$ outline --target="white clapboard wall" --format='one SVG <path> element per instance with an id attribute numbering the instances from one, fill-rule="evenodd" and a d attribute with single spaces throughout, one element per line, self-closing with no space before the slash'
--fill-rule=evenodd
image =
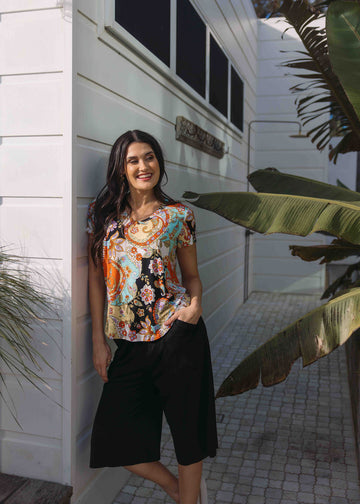
<path id="1" fill-rule="evenodd" d="M 1 471 L 71 484 L 74 488 L 73 502 L 93 503 L 110 502 L 121 486 L 126 472 L 118 469 L 98 471 L 88 469 L 89 443 L 92 422 L 102 385 L 92 366 L 89 310 L 87 296 L 86 207 L 103 185 L 111 145 L 123 131 L 136 128 L 148 131 L 158 138 L 164 148 L 169 181 L 165 189 L 173 197 L 180 198 L 184 190 L 205 191 L 246 190 L 246 136 L 230 125 L 211 107 L 178 81 L 171 81 L 153 65 L 104 30 L 104 0 L 42 0 L 0 0 L 1 40 L 7 48 L 0 53 L 2 110 L 0 117 L 0 133 L 2 138 L 0 182 L 1 190 L 0 222 L 2 243 L 9 243 L 49 276 L 51 286 L 64 300 L 60 321 L 47 324 L 59 347 L 52 345 L 42 350 L 55 369 L 42 372 L 53 390 L 49 394 L 62 408 L 26 384 L 23 391 L 18 387 L 14 376 L 6 370 L 5 379 L 14 399 L 22 429 L 18 428 L 2 403 L 1 408 Z M 198 250 L 200 271 L 204 287 L 204 314 L 211 340 L 220 334 L 243 301 L 244 255 L 244 231 L 219 217 L 195 208 L 198 228 Z M 244 131 L 256 113 L 257 21 L 250 0 L 227 0 L 223 2 L 194 0 L 193 4 L 243 79 L 245 88 Z M 184 116 L 225 142 L 228 152 L 221 161 L 175 140 L 174 127 L 177 115 Z"/>
<path id="2" fill-rule="evenodd" d="M 26 257 L 30 265 L 40 269 L 45 277 L 44 284 L 65 301 L 65 310 L 60 307 L 58 321 L 47 321 L 46 326 L 55 342 L 39 331 L 35 335 L 37 347 L 54 369 L 44 366 L 41 373 L 52 390 L 45 389 L 48 399 L 25 381 L 21 390 L 17 382 L 17 376 L 2 366 L 1 370 L 14 403 L 21 428 L 14 421 L 5 405 L 1 402 L 1 430 L 0 471 L 9 473 L 70 483 L 71 451 L 71 296 L 71 235 L 72 231 L 71 208 L 71 150 L 72 24 L 64 19 L 64 12 L 57 0 L 0 0 L 1 26 L 0 38 L 2 50 L 0 55 L 1 85 L 0 93 L 1 99 L 0 132 L 1 137 L 0 210 L 1 244 L 8 245 L 11 250 Z M 49 346 L 42 346 L 41 340 L 47 341 Z"/>
<path id="3" fill-rule="evenodd" d="M 291 94 L 289 88 L 301 80 L 287 75 L 292 70 L 279 67 L 280 63 L 296 57 L 296 53 L 284 53 L 279 51 L 290 51 L 301 50 L 303 47 L 294 30 L 290 30 L 281 38 L 284 31 L 288 26 L 281 17 L 258 21 L 258 71 L 256 120 L 276 120 L 296 121 L 295 96 Z M 253 289 L 257 291 L 271 291 L 301 293 L 323 292 L 325 277 L 325 268 L 315 263 L 304 262 L 300 258 L 291 256 L 288 244 L 324 244 L 324 237 L 318 234 L 304 238 L 288 235 L 277 234 L 268 236 L 256 235 L 253 239 Z M 298 133 L 298 126 L 294 124 L 255 124 L 251 144 L 255 146 L 255 169 L 275 167 L 284 172 L 327 182 L 327 168 L 328 164 L 327 151 L 319 152 L 308 138 L 302 139 L 290 138 L 289 135 Z"/>

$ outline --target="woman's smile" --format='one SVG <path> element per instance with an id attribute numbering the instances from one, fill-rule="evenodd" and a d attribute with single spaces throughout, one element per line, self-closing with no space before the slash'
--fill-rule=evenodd
<path id="1" fill-rule="evenodd" d="M 138 179 L 146 181 L 150 180 L 152 176 L 152 173 L 147 173 L 143 174 L 139 174 L 137 177 Z"/>

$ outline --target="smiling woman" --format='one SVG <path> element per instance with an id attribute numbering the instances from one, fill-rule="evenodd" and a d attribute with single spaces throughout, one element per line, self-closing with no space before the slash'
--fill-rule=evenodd
<path id="1" fill-rule="evenodd" d="M 129 185 L 135 191 L 151 190 L 155 187 L 159 180 L 160 174 L 160 167 L 154 152 L 149 144 L 141 142 L 135 142 L 130 144 L 128 148 L 126 160 L 126 177 Z M 155 201 L 149 206 L 155 206 L 159 202 Z M 146 208 L 143 209 L 146 213 Z"/>
<path id="2" fill-rule="evenodd" d="M 93 359 L 95 368 L 105 383 L 93 426 L 90 467 L 124 466 L 132 472 L 158 483 L 175 501 L 184 504 L 196 504 L 199 494 L 203 457 L 215 456 L 217 445 L 213 381 L 209 347 L 205 325 L 201 317 L 201 295 L 202 289 L 197 266 L 194 214 L 190 208 L 169 198 L 161 189 L 161 182 L 166 176 L 162 151 L 157 141 L 149 134 L 136 130 L 127 132 L 115 142 L 110 155 L 106 185 L 89 208 L 88 230 L 89 234 L 89 295 L 92 321 Z M 179 467 L 179 480 L 160 463 L 160 443 L 163 412 L 170 426 Z M 118 348 L 113 358 L 105 336 L 115 340 Z M 182 278 L 180 283 L 176 271 L 176 258 L 179 263 Z M 105 295 L 107 299 L 106 327 L 103 326 L 105 302 Z M 116 436 L 110 426 L 116 427 Z"/>

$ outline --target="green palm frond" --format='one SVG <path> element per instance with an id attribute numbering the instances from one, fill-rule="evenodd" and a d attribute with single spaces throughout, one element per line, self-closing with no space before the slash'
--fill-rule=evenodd
<path id="1" fill-rule="evenodd" d="M 290 26 L 294 28 L 304 45 L 305 51 L 294 51 L 300 56 L 283 64 L 285 67 L 303 70 L 301 74 L 295 73 L 294 76 L 301 78 L 304 82 L 292 87 L 291 92 L 300 93 L 300 97 L 296 99 L 297 114 L 303 125 L 310 125 L 314 120 L 317 124 L 308 131 L 308 135 L 320 151 L 329 144 L 332 136 L 344 135 L 343 141 L 338 144 L 331 156 L 335 161 L 338 154 L 352 150 L 360 150 L 360 121 L 337 75 L 333 70 L 329 54 L 327 35 L 325 29 L 314 26 L 314 22 L 324 15 L 305 0 L 284 0 L 277 12 L 284 15 Z M 352 71 L 351 65 L 344 70 L 348 73 Z M 324 121 L 319 124 L 319 118 L 324 117 Z M 331 116 L 337 117 L 335 122 Z M 334 2 L 333 5 L 340 2 Z"/>
<path id="2" fill-rule="evenodd" d="M 338 77 L 348 98 L 351 103 L 356 114 L 360 118 L 360 91 L 359 87 L 360 77 L 360 3 L 357 1 L 336 1 L 331 4 L 327 12 L 326 21 L 326 27 L 329 50 L 329 54 L 332 66 Z"/>

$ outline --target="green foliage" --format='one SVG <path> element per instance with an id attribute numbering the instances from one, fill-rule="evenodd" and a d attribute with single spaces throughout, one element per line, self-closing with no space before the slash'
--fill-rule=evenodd
<path id="1" fill-rule="evenodd" d="M 248 177 L 251 184 L 258 192 L 269 193 L 285 194 L 311 197 L 325 199 L 351 202 L 360 205 L 360 193 L 347 189 L 344 185 L 340 186 L 334 186 L 330 184 L 299 176 L 283 173 L 274 168 L 267 168 L 252 172 Z"/>
<path id="2" fill-rule="evenodd" d="M 331 4 L 328 9 L 326 19 L 326 29 L 329 48 L 329 54 L 332 66 L 339 78 L 344 90 L 350 101 L 357 116 L 360 117 L 360 90 L 359 86 L 360 78 L 360 2 L 336 1 Z"/>
<path id="3" fill-rule="evenodd" d="M 292 194 L 300 196 L 310 196 L 316 198 L 325 198 L 335 201 L 348 201 L 355 205 L 359 205 L 360 201 L 360 193 L 347 189 L 343 184 L 335 186 L 325 183 L 297 176 L 284 174 L 273 168 L 269 168 L 264 170 L 258 170 L 252 173 L 248 178 L 256 190 L 262 191 L 277 192 L 281 194 Z M 290 245 L 290 249 L 293 255 L 299 256 L 302 259 L 308 261 L 315 261 L 322 258 L 321 263 L 327 263 L 343 259 L 352 256 L 360 256 L 360 247 L 343 239 L 334 239 L 330 245 L 306 246 Z M 338 292 L 356 285 L 357 278 L 353 279 L 351 274 L 358 270 L 349 268 L 350 273 L 342 276 L 330 286 L 324 293 L 322 298 L 327 298 L 334 295 Z"/>
<path id="4" fill-rule="evenodd" d="M 188 191 L 184 195 L 194 205 L 214 212 L 233 222 L 258 232 L 267 234 L 277 232 L 292 234 L 303 236 L 318 231 L 323 231 L 338 237 L 331 244 L 312 247 L 291 247 L 294 255 L 298 255 L 304 260 L 316 260 L 323 258 L 322 262 L 328 262 L 353 255 L 360 255 L 360 194 L 342 187 L 333 186 L 301 177 L 283 174 L 273 169 L 255 171 L 249 178 L 256 189 L 275 191 L 268 193 L 214 193 L 200 194 Z M 290 371 L 294 361 L 302 356 L 304 366 L 309 364 L 326 355 L 345 342 L 360 325 L 360 293 L 359 282 L 352 278 L 353 273 L 359 269 L 360 263 L 351 268 L 327 289 L 323 297 L 335 296 L 332 300 L 303 317 L 276 335 L 251 354 L 234 369 L 220 387 L 216 397 L 239 394 L 257 386 L 261 377 L 262 385 L 269 386 L 283 381 Z"/>
<path id="5" fill-rule="evenodd" d="M 44 294 L 40 282 L 36 284 L 34 273 L 25 264 L 24 259 L 6 252 L 4 247 L 0 247 L 0 378 L 6 390 L 6 384 L 4 374 L 6 369 L 13 373 L 21 386 L 20 378 L 24 379 L 43 392 L 40 384 L 50 389 L 39 373 L 44 365 L 51 367 L 34 345 L 33 338 L 34 326 L 45 325 L 45 318 L 57 318 L 55 306 L 55 298 Z M 6 396 L 0 389 L 0 395 L 9 408 L 13 417 L 17 421 L 14 406 L 10 399 L 10 405 Z"/>
<path id="6" fill-rule="evenodd" d="M 182 196 L 188 199 L 196 198 L 190 202 L 195 206 L 212 211 L 235 223 L 257 232 L 265 234 L 282 233 L 303 236 L 319 231 L 324 231 L 330 234 L 344 239 L 350 243 L 360 245 L 360 211 L 358 201 L 357 203 L 286 194 L 247 193 L 243 192 L 224 192 L 200 194 L 192 192 L 187 192 Z"/>
<path id="7" fill-rule="evenodd" d="M 300 95 L 296 100 L 297 114 L 304 127 L 314 122 L 317 124 L 308 131 L 309 136 L 320 151 L 329 144 L 332 136 L 345 136 L 335 148 L 331 149 L 329 156 L 336 162 L 337 154 L 360 150 L 360 121 L 351 101 L 354 95 L 345 91 L 342 83 L 353 82 L 352 76 L 355 68 L 355 75 L 359 70 L 359 55 L 354 47 L 352 61 L 340 56 L 341 51 L 345 52 L 347 43 L 351 35 L 356 38 L 358 31 L 354 34 L 354 26 L 359 29 L 355 23 L 359 6 L 358 2 L 344 2 L 340 0 L 331 3 L 328 14 L 328 30 L 318 28 L 314 22 L 320 19 L 323 15 L 321 10 L 312 6 L 305 0 L 284 0 L 277 12 L 282 14 L 297 33 L 304 45 L 304 51 L 296 51 L 300 56 L 283 64 L 289 68 L 301 70 L 301 74 L 295 73 L 303 82 L 291 88 L 292 92 Z M 355 13 L 348 23 L 340 27 L 340 20 L 338 12 L 340 4 L 352 5 L 351 13 Z M 341 60 L 341 73 L 333 70 L 333 64 Z M 329 56 L 328 38 L 332 48 Z M 319 123 L 321 117 L 326 119 Z M 334 32 L 336 39 L 333 44 Z M 331 2 L 323 2 L 324 5 Z"/>
<path id="8" fill-rule="evenodd" d="M 249 180 L 260 193 L 218 193 L 198 194 L 190 191 L 184 194 L 194 205 L 214 212 L 237 224 L 261 233 L 268 234 L 277 232 L 305 236 L 314 232 L 324 232 L 336 237 L 331 244 L 308 247 L 291 246 L 292 253 L 308 261 L 321 260 L 327 262 L 360 255 L 360 194 L 341 186 L 337 187 L 307 179 L 283 174 L 274 169 L 258 170 L 249 176 Z M 304 0 L 284 0 L 279 10 L 297 32 L 304 44 L 305 51 L 299 51 L 301 58 L 287 62 L 286 66 L 306 72 L 298 76 L 305 79 L 306 84 L 296 86 L 291 90 L 302 95 L 296 102 L 298 115 L 304 125 L 332 112 L 337 116 L 336 133 L 345 135 L 330 155 L 335 160 L 339 153 L 360 150 L 360 93 L 358 84 L 360 75 L 360 6 L 359 2 L 325 1 L 321 4 L 323 8 L 329 4 L 327 23 L 328 40 L 324 30 L 313 25 L 322 13 L 313 8 Z M 289 373 L 294 361 L 302 357 L 304 367 L 330 353 L 360 328 L 360 281 L 353 275 L 360 270 L 360 262 L 348 267 L 347 271 L 326 290 L 323 297 L 333 297 L 329 302 L 312 311 L 276 335 L 241 362 L 224 381 L 216 397 L 238 394 L 256 387 L 261 379 L 264 386 L 271 386 L 284 380 Z M 334 129 L 333 120 L 328 118 L 321 124 L 317 124 L 308 134 L 319 149 L 323 149 L 329 142 Z M 329 57 L 328 38 L 330 47 Z"/>

